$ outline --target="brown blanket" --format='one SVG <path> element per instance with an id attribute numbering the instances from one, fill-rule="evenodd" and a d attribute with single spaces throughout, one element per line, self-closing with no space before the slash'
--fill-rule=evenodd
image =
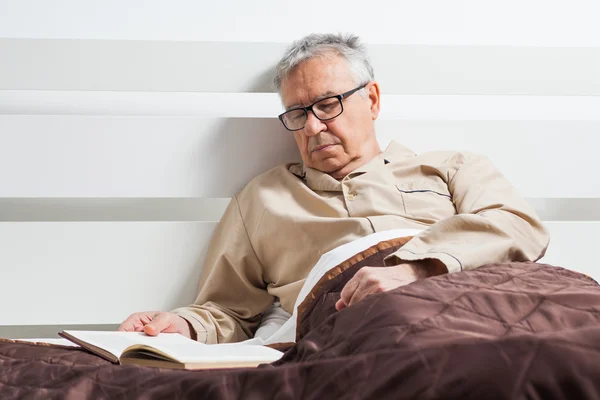
<path id="1" fill-rule="evenodd" d="M 334 305 L 345 282 L 363 266 L 380 266 L 383 258 L 399 246 L 398 242 L 390 241 L 374 247 L 335 268 L 320 282 L 302 305 L 298 328 L 298 343 L 277 363 L 253 369 L 202 371 L 180 371 L 115 365 L 81 350 L 4 341 L 0 343 L 0 399 L 24 398 L 31 399 L 108 399 L 157 398 L 264 399 L 404 398 L 433 399 L 600 399 L 600 287 L 591 278 L 565 269 L 532 263 L 517 263 L 487 266 L 474 270 L 427 279 L 386 293 L 375 295 L 340 312 L 334 311 Z"/>

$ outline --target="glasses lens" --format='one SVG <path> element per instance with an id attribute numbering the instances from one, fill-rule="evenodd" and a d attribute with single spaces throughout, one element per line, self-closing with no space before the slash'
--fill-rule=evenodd
<path id="1" fill-rule="evenodd" d="M 305 124 L 307 119 L 306 112 L 303 110 L 292 110 L 283 114 L 282 119 L 287 128 L 291 130 L 297 130 L 303 128 Z"/>
<path id="2" fill-rule="evenodd" d="M 336 97 L 324 99 L 314 104 L 313 109 L 317 117 L 324 120 L 334 118 L 342 113 L 342 106 L 341 101 Z"/>

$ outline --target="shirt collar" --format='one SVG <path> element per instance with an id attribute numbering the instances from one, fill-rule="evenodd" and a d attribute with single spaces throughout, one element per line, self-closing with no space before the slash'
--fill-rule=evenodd
<path id="1" fill-rule="evenodd" d="M 391 141 L 386 149 L 382 154 L 384 154 L 386 159 L 391 162 L 395 162 L 400 161 L 405 158 L 415 157 L 417 154 L 407 147 L 404 146 L 395 141 Z"/>
<path id="2" fill-rule="evenodd" d="M 401 161 L 404 158 L 416 156 L 414 152 L 406 147 L 401 145 L 395 141 L 391 141 L 386 150 L 374 157 L 371 161 L 351 172 L 345 179 L 351 178 L 354 176 L 361 175 L 367 172 L 379 170 L 383 168 L 389 163 Z M 290 172 L 304 179 L 308 187 L 315 191 L 342 191 L 342 183 L 324 172 L 308 167 L 301 163 L 299 164 L 294 164 L 289 167 Z"/>
<path id="3" fill-rule="evenodd" d="M 310 188 L 315 191 L 342 191 L 342 187 L 341 182 L 329 175 L 323 172 L 306 166 L 307 165 L 302 164 L 302 169 L 304 176 L 305 181 Z"/>

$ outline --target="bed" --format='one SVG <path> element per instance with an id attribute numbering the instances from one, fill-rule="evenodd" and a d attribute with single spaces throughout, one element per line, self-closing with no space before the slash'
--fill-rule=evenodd
<path id="1" fill-rule="evenodd" d="M 474 270 L 435 277 L 370 297 L 339 312 L 334 307 L 344 284 L 363 266 L 383 266 L 383 258 L 404 244 L 409 238 L 401 237 L 380 241 L 325 271 L 297 308 L 295 332 L 296 343 L 277 343 L 276 347 L 287 351 L 281 360 L 258 368 L 204 371 L 179 371 L 145 367 L 114 365 L 81 349 L 51 344 L 37 344 L 3 339 L 0 343 L 0 395 L 1 399 L 157 398 L 200 398 L 223 399 L 254 398 L 307 399 L 339 398 L 500 399 L 540 398 L 547 399 L 591 399 L 600 397 L 600 350 L 600 287 L 591 277 L 562 268 L 538 263 L 516 263 L 487 265 Z"/>

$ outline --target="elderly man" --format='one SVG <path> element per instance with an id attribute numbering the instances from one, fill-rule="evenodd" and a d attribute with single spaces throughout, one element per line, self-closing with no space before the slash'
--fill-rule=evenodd
<path id="1" fill-rule="evenodd" d="M 341 245 L 376 232 L 400 228 L 415 228 L 423 231 L 385 260 L 386 268 L 365 268 L 347 283 L 336 306 L 339 310 L 377 292 L 388 290 L 431 276 L 475 268 L 486 263 L 535 260 L 543 256 L 549 240 L 548 234 L 530 207 L 496 168 L 485 157 L 461 152 L 433 152 L 419 155 L 393 141 L 383 153 L 376 138 L 374 124 L 380 112 L 380 89 L 364 49 L 356 36 L 312 34 L 294 43 L 277 65 L 275 82 L 286 110 L 279 117 L 285 128 L 294 135 L 303 163 L 278 166 L 255 178 L 232 199 L 213 237 L 204 266 L 199 294 L 194 304 L 169 313 L 149 312 L 132 314 L 121 326 L 121 330 L 143 331 L 153 336 L 161 332 L 178 332 L 207 344 L 245 340 L 254 334 L 262 314 L 278 297 L 284 310 L 291 312 L 304 280 L 321 255 Z"/>

